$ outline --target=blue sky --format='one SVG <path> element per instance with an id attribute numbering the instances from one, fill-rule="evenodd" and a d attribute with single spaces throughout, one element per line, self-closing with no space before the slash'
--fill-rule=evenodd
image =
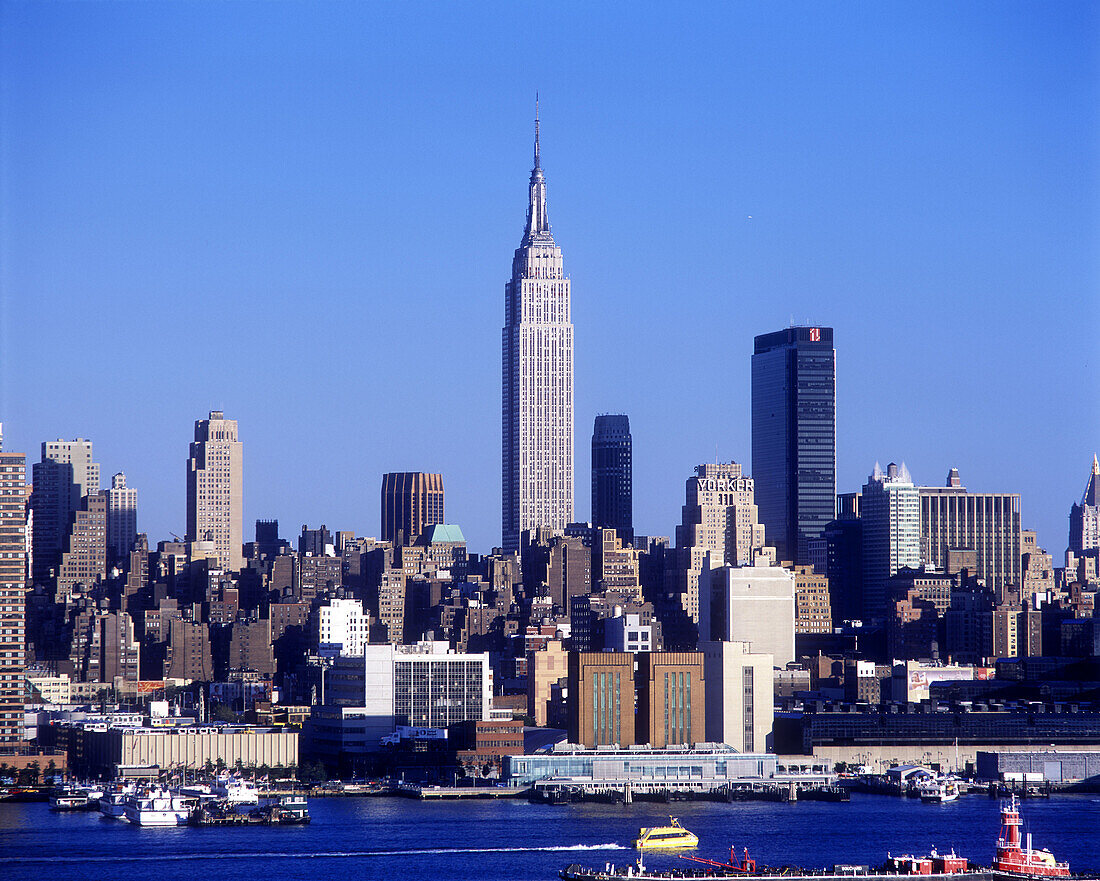
<path id="1" fill-rule="evenodd" d="M 551 222 L 573 284 L 576 359 L 577 517 L 589 516 L 589 438 L 597 412 L 629 413 L 634 437 L 636 529 L 671 535 L 693 466 L 718 458 L 750 464 L 749 391 L 752 336 L 802 322 L 834 326 L 838 361 L 838 492 L 859 489 L 876 461 L 905 460 L 918 483 L 939 484 L 953 465 L 971 490 L 1021 492 L 1024 521 L 1058 560 L 1065 549 L 1068 507 L 1081 494 L 1100 435 L 1100 9 L 1093 3 L 699 3 L 695 4 L 7 3 L 0 5 L 0 401 L 6 448 L 37 455 L 44 439 L 91 437 L 105 476 L 122 469 L 140 493 L 140 526 L 154 542 L 184 530 L 184 464 L 194 421 L 215 407 L 238 419 L 245 448 L 246 537 L 255 518 L 277 517 L 287 537 L 305 523 L 378 534 L 380 474 L 390 470 L 442 471 L 449 515 L 479 552 L 500 542 L 500 344 L 504 283 L 523 228 L 535 92 L 540 91 Z"/>

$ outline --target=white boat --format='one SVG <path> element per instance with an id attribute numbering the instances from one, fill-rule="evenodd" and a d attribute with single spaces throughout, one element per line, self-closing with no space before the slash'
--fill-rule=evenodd
<path id="1" fill-rule="evenodd" d="M 157 788 L 141 793 L 129 796 L 125 806 L 125 817 L 129 822 L 142 826 L 173 827 L 187 824 L 191 811 L 191 804 L 187 799 L 162 789 Z"/>
<path id="2" fill-rule="evenodd" d="M 131 783 L 121 787 L 115 786 L 108 789 L 98 800 L 98 809 L 104 817 L 112 819 L 124 819 L 127 799 L 135 793 L 136 789 L 135 785 Z"/>
<path id="3" fill-rule="evenodd" d="M 960 793 L 958 782 L 955 778 L 948 776 L 938 778 L 925 784 L 920 790 L 921 802 L 942 804 L 958 800 Z"/>
<path id="4" fill-rule="evenodd" d="M 235 778 L 224 778 L 217 781 L 215 787 L 215 792 L 219 798 L 224 799 L 229 805 L 239 805 L 244 804 L 255 805 L 259 804 L 259 793 L 257 787 L 252 781 Z"/>

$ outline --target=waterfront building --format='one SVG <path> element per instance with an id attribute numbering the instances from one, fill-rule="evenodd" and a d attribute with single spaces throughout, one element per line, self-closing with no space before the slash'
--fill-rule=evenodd
<path id="1" fill-rule="evenodd" d="M 751 753 L 770 749 L 774 714 L 774 658 L 766 652 L 753 652 L 750 642 L 727 641 L 723 642 L 701 642 L 700 647 L 704 660 L 705 702 L 705 741 L 726 744 L 740 752 Z"/>
<path id="2" fill-rule="evenodd" d="M 637 654 L 638 671 L 636 675 L 637 705 L 635 742 L 661 748 L 677 744 L 692 744 L 705 740 L 705 684 L 703 656 L 700 652 L 645 652 Z"/>
<path id="3" fill-rule="evenodd" d="M 2 451 L 2 425 L 0 425 L 0 744 L 23 741 L 23 713 L 24 673 L 26 654 L 25 632 L 26 503 L 26 454 Z"/>
<path id="4" fill-rule="evenodd" d="M 591 462 L 592 482 L 592 521 L 595 528 L 614 529 L 625 544 L 633 544 L 632 495 L 632 441 L 628 415 L 599 415 L 595 419 L 592 441 Z"/>
<path id="5" fill-rule="evenodd" d="M 107 556 L 109 565 L 123 566 L 137 539 L 137 489 L 127 486 L 125 473 L 120 472 L 112 476 L 111 488 L 106 491 L 107 503 Z"/>
<path id="6" fill-rule="evenodd" d="M 574 652 L 569 653 L 568 682 L 568 728 L 570 742 L 593 747 L 607 745 L 629 746 L 635 742 L 635 711 L 634 656 L 628 652 Z"/>
<path id="7" fill-rule="evenodd" d="M 810 541 L 823 538 L 825 527 L 834 517 L 836 454 L 835 406 L 836 388 L 832 327 L 790 327 L 781 331 L 755 336 L 752 360 L 752 470 L 756 483 L 756 502 L 771 545 L 775 547 L 780 559 L 805 564 L 812 563 Z"/>
<path id="8" fill-rule="evenodd" d="M 220 568 L 235 572 L 243 567 L 243 447 L 238 438 L 238 424 L 236 420 L 226 419 L 222 411 L 210 411 L 208 419 L 195 421 L 194 440 L 190 445 L 187 467 L 187 506 L 186 539 L 188 543 L 211 542 Z"/>
<path id="9" fill-rule="evenodd" d="M 1019 494 L 969 493 L 962 484 L 958 470 L 952 467 L 944 487 L 919 487 L 921 542 L 921 560 L 927 566 L 950 572 L 950 558 L 952 551 L 973 551 L 976 567 L 971 573 L 984 581 L 987 587 L 1000 599 L 1008 586 L 1019 588 L 1022 583 L 1022 538 Z"/>
<path id="10" fill-rule="evenodd" d="M 399 545 L 413 545 L 428 526 L 445 523 L 445 499 L 442 475 L 438 473 L 414 472 L 394 472 L 383 475 L 381 493 L 381 540 Z"/>
<path id="11" fill-rule="evenodd" d="M 701 603 L 699 625 L 700 640 L 705 641 L 726 641 L 751 642 L 753 652 L 771 654 L 775 666 L 782 667 L 795 659 L 795 574 L 785 568 L 772 566 L 721 566 L 716 568 L 704 568 L 700 582 Z"/>
<path id="12" fill-rule="evenodd" d="M 575 744 L 558 744 L 549 752 L 504 757 L 504 777 L 509 786 L 526 787 L 545 781 L 568 780 L 570 786 L 595 791 L 614 789 L 621 791 L 625 783 L 662 790 L 708 792 L 739 784 L 772 782 L 777 772 L 777 756 L 759 752 L 746 754 L 727 746 L 704 743 L 693 749 L 586 747 Z"/>
<path id="13" fill-rule="evenodd" d="M 765 545 L 765 528 L 758 520 L 753 478 L 743 474 L 740 464 L 730 463 L 697 465 L 695 475 L 686 480 L 686 502 L 682 509 L 682 524 L 676 527 L 676 544 L 677 566 L 672 572 L 675 592 L 680 594 L 684 609 L 694 622 L 700 622 L 700 573 L 708 566 L 740 566 L 775 561 L 775 551 Z"/>
<path id="14" fill-rule="evenodd" d="M 34 553 L 32 574 L 35 584 L 49 584 L 56 575 L 75 514 L 79 509 L 85 496 L 98 492 L 100 488 L 100 465 L 93 461 L 92 442 L 81 438 L 71 441 L 58 440 L 43 443 L 41 449 L 41 461 L 32 466 L 33 493 L 31 497 L 31 507 L 33 514 L 33 547 Z"/>
<path id="15" fill-rule="evenodd" d="M 867 619 L 882 619 L 887 613 L 887 580 L 904 567 L 916 569 L 920 564 L 920 512 L 919 491 L 914 485 L 906 467 L 890 463 L 885 473 L 877 463 L 863 489 L 860 502 L 860 518 L 862 525 L 863 615 Z"/>
<path id="16" fill-rule="evenodd" d="M 561 532 L 574 518 L 574 351 L 570 281 L 564 274 L 561 249 L 555 243 L 548 218 L 545 176 L 540 161 L 539 124 L 536 114 L 534 165 L 530 178 L 527 221 L 520 247 L 514 253 L 511 278 L 506 285 L 505 321 L 502 336 L 502 540 L 504 552 L 519 551 L 521 532 L 544 525 Z"/>

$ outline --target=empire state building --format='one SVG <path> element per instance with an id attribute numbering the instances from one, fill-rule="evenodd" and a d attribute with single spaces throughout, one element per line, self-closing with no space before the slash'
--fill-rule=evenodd
<path id="1" fill-rule="evenodd" d="M 530 178 L 526 227 L 520 247 L 514 253 L 511 278 L 505 286 L 505 324 L 502 334 L 502 533 L 504 551 L 518 551 L 521 531 L 544 526 L 562 531 L 573 518 L 574 492 L 573 331 L 570 308 L 570 281 L 563 273 L 562 253 L 553 238 L 548 220 L 545 177 L 540 163 L 539 125 L 536 113 L 533 169 Z"/>

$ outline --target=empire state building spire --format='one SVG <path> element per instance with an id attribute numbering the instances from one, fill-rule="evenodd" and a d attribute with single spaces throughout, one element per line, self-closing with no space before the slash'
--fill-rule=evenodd
<path id="1" fill-rule="evenodd" d="M 571 285 L 563 270 L 562 253 L 551 235 L 546 206 L 546 186 L 540 158 L 539 117 L 536 103 L 534 166 L 531 173 L 526 228 L 519 248 L 513 254 L 511 279 L 506 284 L 505 322 L 502 333 L 502 538 L 505 551 L 518 551 L 522 531 L 543 527 L 561 531 L 573 520 L 574 485 L 573 334 L 570 303 Z"/>
<path id="2" fill-rule="evenodd" d="M 535 133 L 534 144 L 534 158 L 529 187 L 529 202 L 523 244 L 529 244 L 535 240 L 553 242 L 548 217 L 545 179 L 540 160 L 540 127 L 538 99 L 536 99 Z"/>

